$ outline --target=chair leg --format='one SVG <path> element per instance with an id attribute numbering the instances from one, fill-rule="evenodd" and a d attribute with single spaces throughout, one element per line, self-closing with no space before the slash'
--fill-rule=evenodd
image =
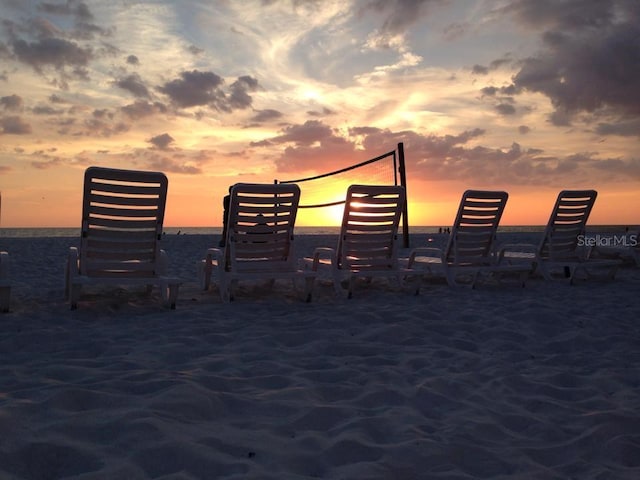
<path id="1" fill-rule="evenodd" d="M 312 294 L 315 281 L 315 277 L 309 277 L 305 278 L 305 302 L 309 303 L 312 299 Z"/>
<path id="2" fill-rule="evenodd" d="M 78 303 L 80 296 L 81 289 L 81 285 L 77 284 L 69 283 L 69 298 L 70 306 L 71 310 L 76 310 L 78 307 Z"/>
<path id="3" fill-rule="evenodd" d="M 356 279 L 356 276 L 352 274 L 353 275 L 349 275 L 348 282 L 348 291 L 347 298 L 350 299 L 353 297 L 353 291 Z"/>
<path id="4" fill-rule="evenodd" d="M 197 265 L 199 286 L 205 291 L 209 290 L 210 286 L 212 271 L 212 266 L 205 260 L 201 260 Z"/>
<path id="5" fill-rule="evenodd" d="M 10 307 L 10 286 L 3 286 L 1 287 L 0 288 L 0 311 L 4 313 L 8 312 Z"/>
<path id="6" fill-rule="evenodd" d="M 159 283 L 159 287 L 161 291 L 161 295 L 164 303 L 171 309 L 175 309 L 178 295 L 179 283 L 174 282 L 170 283 L 164 280 Z"/>

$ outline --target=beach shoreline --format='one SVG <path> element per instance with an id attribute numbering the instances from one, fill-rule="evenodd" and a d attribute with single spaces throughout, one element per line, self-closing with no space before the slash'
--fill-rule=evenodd
<path id="1" fill-rule="evenodd" d="M 640 401 L 637 371 L 640 362 L 639 269 L 629 265 L 621 268 L 615 282 L 585 281 L 572 286 L 532 278 L 524 289 L 511 285 L 481 285 L 475 290 L 451 288 L 439 280 L 425 282 L 418 296 L 384 280 L 356 286 L 353 300 L 334 296 L 332 286 L 320 281 L 311 303 L 303 303 L 289 284 L 277 283 L 271 291 L 260 285 L 241 286 L 235 302 L 223 304 L 216 291 L 201 292 L 196 283 L 196 263 L 219 239 L 206 235 L 167 235 L 162 241 L 170 259 L 169 272 L 183 280 L 176 311 L 162 307 L 158 294 L 116 287 L 92 287 L 86 291 L 76 312 L 63 300 L 65 255 L 75 238 L 4 238 L 2 248 L 11 254 L 12 304 L 0 331 L 0 478 L 17 479 L 58 478 L 271 479 L 352 478 L 385 479 L 447 478 L 632 479 L 640 477 Z M 335 235 L 298 235 L 298 255 L 308 255 L 316 246 L 334 246 Z M 443 245 L 446 236 L 416 234 L 410 246 Z M 536 242 L 536 234 L 523 233 L 501 239 L 506 242 Z"/>

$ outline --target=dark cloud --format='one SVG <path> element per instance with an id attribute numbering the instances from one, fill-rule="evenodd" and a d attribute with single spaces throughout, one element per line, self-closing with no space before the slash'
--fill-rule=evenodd
<path id="1" fill-rule="evenodd" d="M 622 121 L 616 124 L 604 123 L 600 123 L 597 125 L 596 132 L 601 135 L 635 136 L 640 137 L 640 118 L 639 118 L 627 121 Z"/>
<path id="2" fill-rule="evenodd" d="M 67 15 L 73 16 L 82 21 L 88 21 L 94 18 L 87 5 L 83 2 L 69 0 L 65 3 L 50 3 L 44 2 L 38 5 L 37 9 L 48 14 Z"/>
<path id="3" fill-rule="evenodd" d="M 139 65 L 140 62 L 139 61 L 138 57 L 134 55 L 129 55 L 126 60 L 126 63 L 132 65 Z"/>
<path id="4" fill-rule="evenodd" d="M 167 112 L 167 107 L 161 103 L 157 102 L 152 103 L 145 101 L 136 101 L 134 103 L 121 107 L 121 111 L 131 119 L 138 119 Z"/>
<path id="5" fill-rule="evenodd" d="M 222 78 L 213 72 L 202 72 L 197 70 L 181 72 L 180 78 L 166 83 L 161 87 L 159 87 L 159 91 L 169 96 L 173 104 L 182 108 L 187 108 L 196 106 L 215 105 L 225 105 L 225 94 L 220 88 L 224 82 Z"/>
<path id="6" fill-rule="evenodd" d="M 21 97 L 17 95 L 13 94 L 8 96 L 0 97 L 0 106 L 7 110 L 12 111 L 16 111 L 21 110 L 23 105 L 23 101 Z"/>
<path id="7" fill-rule="evenodd" d="M 371 11 L 383 14 L 385 18 L 379 31 L 384 35 L 395 35 L 405 33 L 408 28 L 416 23 L 427 13 L 427 9 L 430 5 L 443 3 L 441 0 L 368 0 L 362 8 L 362 12 Z"/>
<path id="8" fill-rule="evenodd" d="M 119 79 L 115 83 L 115 85 L 123 89 L 128 91 L 137 97 L 142 98 L 149 98 L 149 91 L 139 75 L 136 73 L 131 74 Z"/>
<path id="9" fill-rule="evenodd" d="M 147 168 L 152 170 L 170 173 L 197 175 L 204 173 L 200 167 L 193 165 L 185 164 L 183 159 L 177 158 L 171 158 L 164 156 L 155 155 L 147 161 Z"/>
<path id="10" fill-rule="evenodd" d="M 448 25 L 443 29 L 443 35 L 445 39 L 449 41 L 453 41 L 465 35 L 465 33 L 469 30 L 470 26 L 468 23 L 463 23 L 455 22 Z"/>
<path id="11" fill-rule="evenodd" d="M 478 75 L 486 75 L 490 72 L 488 67 L 476 64 L 472 68 L 472 73 Z"/>
<path id="12" fill-rule="evenodd" d="M 513 95 L 525 91 L 540 93 L 549 98 L 555 110 L 550 119 L 553 124 L 559 126 L 569 125 L 581 113 L 607 115 L 613 124 L 640 117 L 640 49 L 640 9 L 637 2 L 622 0 L 603 1 L 599 0 L 519 0 L 513 2 L 502 11 L 509 13 L 526 26 L 545 29 L 542 33 L 543 47 L 537 54 L 523 60 L 513 79 Z"/>
<path id="13" fill-rule="evenodd" d="M 102 110 L 95 110 L 91 118 L 85 119 L 84 124 L 85 130 L 77 133 L 83 135 L 90 136 L 109 137 L 127 132 L 130 128 L 130 125 L 120 121 L 112 121 L 113 117 L 113 114 Z"/>
<path id="14" fill-rule="evenodd" d="M 170 144 L 174 142 L 174 138 L 167 133 L 165 133 L 155 136 L 147 141 L 155 147 L 163 150 L 168 148 Z"/>
<path id="15" fill-rule="evenodd" d="M 95 18 L 86 3 L 72 0 L 63 3 L 51 3 L 45 2 L 38 5 L 38 10 L 43 13 L 52 16 L 63 16 L 71 18 L 74 22 L 74 29 L 64 33 L 69 37 L 77 39 L 92 39 L 96 35 L 107 36 L 111 34 L 111 31 L 90 22 Z M 48 22 L 47 19 L 39 18 L 35 21 Z"/>
<path id="16" fill-rule="evenodd" d="M 318 120 L 310 120 L 301 125 L 294 125 L 286 127 L 281 134 L 268 140 L 273 144 L 292 143 L 307 146 L 332 138 L 334 135 L 332 128 Z"/>
<path id="17" fill-rule="evenodd" d="M 514 15 L 522 22 L 533 27 L 543 27 L 561 30 L 568 30 L 581 29 L 585 27 L 601 27 L 609 25 L 614 19 L 616 12 L 616 4 L 622 4 L 626 2 L 603 0 L 516 0 L 504 7 L 504 11 Z"/>
<path id="18" fill-rule="evenodd" d="M 326 107 L 323 107 L 321 111 L 307 111 L 307 115 L 314 117 L 322 117 L 327 116 L 334 115 L 337 113 L 336 112 Z"/>
<path id="19" fill-rule="evenodd" d="M 501 115 L 507 116 L 509 115 L 513 115 L 517 112 L 515 108 L 512 104 L 508 103 L 501 103 L 497 105 L 496 104 L 495 108 L 497 112 Z"/>
<path id="20" fill-rule="evenodd" d="M 518 128 L 518 132 L 522 135 L 528 134 L 530 132 L 531 128 L 525 125 L 520 125 Z"/>
<path id="21" fill-rule="evenodd" d="M 20 117 L 16 116 L 10 116 L 6 117 L 0 118 L 0 125 L 3 134 L 25 135 L 31 133 L 31 126 L 27 123 L 23 121 Z"/>
<path id="22" fill-rule="evenodd" d="M 231 109 L 244 109 L 250 107 L 252 104 L 252 98 L 247 92 L 256 92 L 259 88 L 258 81 L 250 76 L 240 76 L 231 86 L 231 93 L 228 99 L 228 104 Z"/>
<path id="23" fill-rule="evenodd" d="M 67 103 L 67 101 L 61 97 L 55 94 L 53 94 L 49 96 L 49 101 L 52 103 Z"/>
<path id="24" fill-rule="evenodd" d="M 252 118 L 252 121 L 260 123 L 273 121 L 279 119 L 283 117 L 282 113 L 276 110 L 272 109 L 259 110 Z"/>
<path id="25" fill-rule="evenodd" d="M 63 110 L 52 108 L 51 106 L 45 105 L 41 105 L 34 107 L 32 110 L 34 114 L 39 115 L 59 115 L 63 113 Z"/>
<path id="26" fill-rule="evenodd" d="M 494 96 L 499 92 L 499 88 L 498 87 L 490 86 L 486 86 L 488 87 L 483 87 L 481 90 L 482 95 L 485 96 Z"/>
<path id="27" fill-rule="evenodd" d="M 196 55 L 200 55 L 204 53 L 204 49 L 198 47 L 194 45 L 190 45 L 187 49 L 191 54 Z"/>
<path id="28" fill-rule="evenodd" d="M 85 67 L 93 57 L 93 53 L 90 47 L 84 48 L 73 42 L 57 38 L 47 38 L 31 43 L 21 40 L 15 40 L 12 44 L 13 51 L 17 59 L 25 63 L 30 65 L 39 71 L 46 66 L 52 66 L 57 69 L 63 69 L 67 66 L 78 67 Z M 77 70 L 75 74 L 79 74 L 82 70 Z"/>
<path id="29" fill-rule="evenodd" d="M 603 172 L 608 170 L 607 179 L 615 181 L 630 178 L 640 178 L 640 160 L 600 158 L 597 153 L 581 153 L 559 157 L 547 155 L 541 149 L 524 147 L 516 142 L 505 148 L 486 147 L 479 144 L 486 131 L 478 128 L 451 135 L 424 135 L 411 131 L 396 132 L 370 127 L 351 128 L 346 137 L 318 122 L 311 124 L 307 123 L 303 125 L 293 125 L 284 130 L 282 135 L 253 143 L 253 147 L 265 147 L 283 144 L 287 145 L 275 162 L 279 172 L 285 172 L 288 178 L 304 175 L 308 173 L 326 173 L 379 155 L 394 148 L 400 142 L 404 142 L 408 172 L 417 177 L 438 181 L 457 180 L 480 186 L 502 184 L 522 185 L 543 183 L 560 187 L 577 186 L 592 179 L 594 171 L 600 172 L 598 177 L 603 179 Z M 519 130 L 522 134 L 528 132 L 528 127 L 521 126 Z M 355 138 L 359 138 L 360 148 L 356 148 Z M 615 166 L 616 159 L 621 166 Z"/>

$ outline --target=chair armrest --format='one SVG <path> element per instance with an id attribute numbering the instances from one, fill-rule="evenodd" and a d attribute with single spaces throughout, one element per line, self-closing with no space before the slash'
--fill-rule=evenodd
<path id="1" fill-rule="evenodd" d="M 9 277 L 9 253 L 2 251 L 0 254 L 0 281 L 7 281 Z"/>
<path id="2" fill-rule="evenodd" d="M 316 247 L 313 252 L 312 257 L 312 265 L 311 267 L 313 271 L 317 270 L 319 264 L 321 259 L 329 259 L 333 266 L 335 259 L 335 249 L 330 247 Z"/>
<path id="3" fill-rule="evenodd" d="M 67 263 L 67 267 L 69 270 L 69 274 L 73 276 L 77 275 L 79 272 L 79 251 L 77 247 L 70 247 L 68 253 Z"/>
<path id="4" fill-rule="evenodd" d="M 159 276 L 163 276 L 167 274 L 169 263 L 169 259 L 167 254 L 162 248 L 159 253 L 158 274 Z"/>
<path id="5" fill-rule="evenodd" d="M 220 248 L 208 248 L 206 254 L 206 261 L 208 264 L 212 264 L 214 259 L 218 265 L 222 265 L 222 261 L 224 257 L 224 250 Z"/>
<path id="6" fill-rule="evenodd" d="M 498 262 L 502 261 L 508 252 L 512 253 L 521 254 L 531 254 L 535 257 L 537 255 L 538 247 L 537 245 L 528 243 L 506 243 L 498 246 L 497 251 Z"/>

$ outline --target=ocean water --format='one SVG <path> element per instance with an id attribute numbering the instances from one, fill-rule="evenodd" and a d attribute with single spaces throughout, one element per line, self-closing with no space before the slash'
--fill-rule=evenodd
<path id="1" fill-rule="evenodd" d="M 47 228 L 0 228 L 0 238 L 23 238 L 46 237 L 77 237 L 80 233 L 79 228 L 73 227 Z M 182 235 L 186 234 L 197 235 L 211 235 L 216 237 L 221 234 L 222 227 L 165 227 L 165 235 Z M 296 233 L 300 235 L 327 235 L 338 234 L 340 227 L 336 226 L 311 227 L 296 227 Z M 543 224 L 536 226 L 500 226 L 498 232 L 515 233 L 519 232 L 526 233 L 542 232 L 544 228 Z M 597 232 L 618 233 L 625 232 L 625 226 L 619 225 L 600 225 L 588 227 L 588 232 Z M 437 234 L 441 227 L 435 226 L 410 226 L 409 234 Z"/>

